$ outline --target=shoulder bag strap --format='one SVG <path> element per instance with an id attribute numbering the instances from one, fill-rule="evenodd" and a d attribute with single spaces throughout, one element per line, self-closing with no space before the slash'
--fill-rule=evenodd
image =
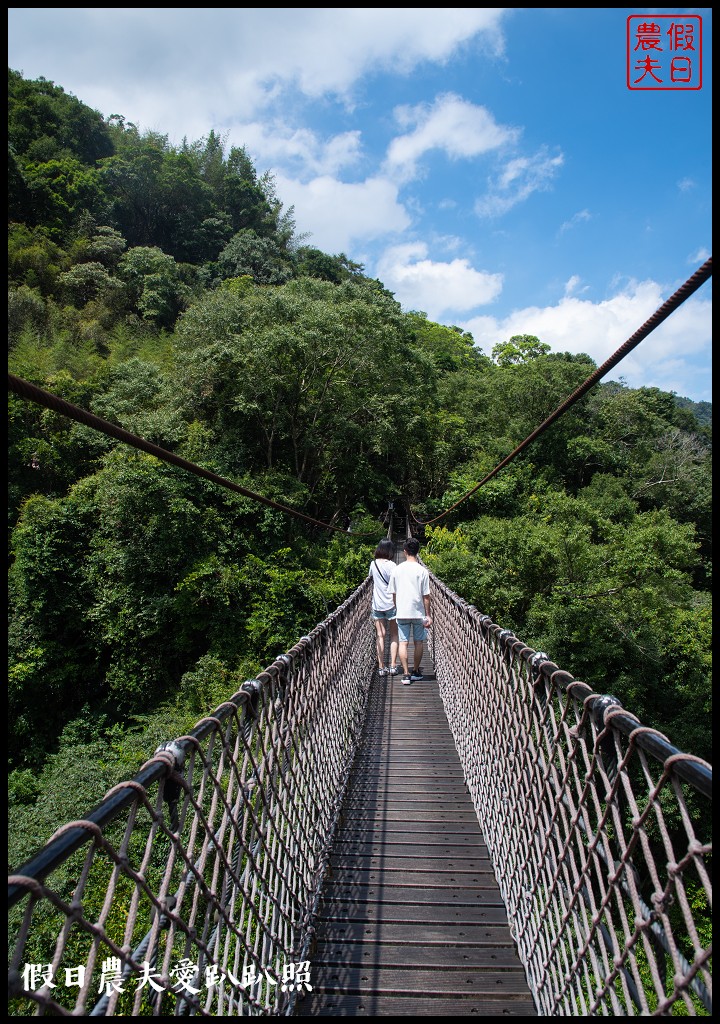
<path id="1" fill-rule="evenodd" d="M 376 560 L 373 560 L 373 564 L 384 583 L 388 586 L 389 580 L 389 576 L 387 579 L 377 565 Z"/>

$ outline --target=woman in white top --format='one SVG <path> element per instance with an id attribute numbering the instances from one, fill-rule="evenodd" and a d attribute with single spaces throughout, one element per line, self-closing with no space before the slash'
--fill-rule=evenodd
<path id="1" fill-rule="evenodd" d="M 382 676 L 399 674 L 401 667 L 397 665 L 398 645 L 398 631 L 393 593 L 390 587 L 391 577 L 396 567 L 394 560 L 395 546 L 388 538 L 379 543 L 369 569 L 368 576 L 373 578 L 372 616 L 376 630 L 376 645 L 378 664 L 378 673 Z M 387 668 L 384 663 L 386 636 L 386 630 L 389 631 L 390 643 L 390 664 Z"/>

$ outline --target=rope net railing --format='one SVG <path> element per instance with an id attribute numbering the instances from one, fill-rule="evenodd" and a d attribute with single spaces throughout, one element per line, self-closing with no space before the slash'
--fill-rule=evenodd
<path id="1" fill-rule="evenodd" d="M 599 695 L 462 600 L 433 576 L 433 650 L 438 683 L 475 809 L 486 840 L 515 941 L 539 1014 L 548 1016 L 711 1015 L 711 766 L 674 748 L 662 734 L 645 727 L 613 697 Z"/>
<path id="2" fill-rule="evenodd" d="M 374 662 L 374 635 L 368 613 L 370 580 L 366 580 L 335 612 L 185 736 L 162 746 L 132 781 L 116 786 L 86 819 L 66 824 L 35 857 L 9 876 L 10 937 L 9 1004 L 10 1015 L 169 1016 L 175 1015 L 240 1016 L 291 1015 L 297 996 L 311 986 L 309 954 L 314 914 L 349 771 L 362 727 Z"/>
<path id="3" fill-rule="evenodd" d="M 330 616 L 187 735 L 163 746 L 132 781 L 115 787 L 86 819 L 66 824 L 36 856 L 9 876 L 10 937 L 10 1015 L 151 1016 L 292 1016 L 299 995 L 311 988 L 314 920 L 351 765 L 361 736 L 375 659 L 375 639 L 369 615 L 370 583 L 368 579 Z M 658 732 L 644 727 L 612 697 L 599 695 L 470 606 L 433 576 L 432 652 L 443 702 L 538 1014 L 569 1016 L 711 1014 L 711 767 L 675 748 Z"/>

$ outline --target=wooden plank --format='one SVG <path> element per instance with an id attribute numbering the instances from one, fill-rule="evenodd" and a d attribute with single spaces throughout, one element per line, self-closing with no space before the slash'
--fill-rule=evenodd
<path id="1" fill-rule="evenodd" d="M 428 678 L 406 688 L 396 679 L 373 678 L 365 731 L 343 807 L 316 920 L 316 935 L 310 955 L 312 991 L 299 1001 L 296 1015 L 478 1015 L 537 1015 L 511 933 L 480 825 L 471 802 L 435 680 Z M 422 666 L 427 676 L 431 675 L 427 651 Z"/>
<path id="2" fill-rule="evenodd" d="M 346 920 L 350 917 L 354 922 L 364 924 L 369 930 L 365 934 L 371 937 L 373 933 L 371 926 L 378 924 L 406 924 L 423 925 L 423 929 L 417 934 L 423 936 L 425 932 L 425 926 L 431 922 L 438 925 L 458 927 L 481 925 L 485 922 L 494 926 L 502 926 L 503 935 L 510 935 L 506 914 L 501 915 L 500 920 L 492 921 L 489 907 L 486 903 L 478 906 L 452 905 L 448 902 L 443 903 L 410 905 L 406 903 L 394 904 L 390 902 L 372 903 L 338 899 L 326 901 L 323 912 L 325 920 Z M 495 911 L 505 908 L 500 904 L 495 906 Z"/>
<path id="3" fill-rule="evenodd" d="M 413 822 L 434 823 L 438 828 L 459 823 L 465 824 L 470 823 L 479 828 L 475 814 L 472 808 L 457 806 L 447 810 L 443 809 L 426 812 L 416 808 L 404 810 L 400 807 L 385 809 L 383 817 L 378 820 L 378 815 L 366 809 L 344 810 L 341 814 L 340 819 L 341 823 L 348 822 L 347 827 L 363 828 L 368 823 L 388 822 L 390 826 L 398 821 L 409 824 Z"/>
<path id="4" fill-rule="evenodd" d="M 467 801 L 442 799 L 435 799 L 431 796 L 410 794 L 406 798 L 399 797 L 385 800 L 371 797 L 355 798 L 346 805 L 346 814 L 353 811 L 385 810 L 402 812 L 405 808 L 409 813 L 420 812 L 436 812 L 440 815 L 452 810 L 467 808 Z"/>
<path id="5" fill-rule="evenodd" d="M 476 836 L 479 847 L 485 848 L 484 840 L 481 832 L 475 832 L 477 825 L 476 819 L 459 810 L 452 812 L 438 814 L 431 811 L 422 811 L 405 814 L 398 812 L 388 812 L 383 819 L 379 819 L 377 814 L 359 811 L 343 817 L 340 831 L 345 834 L 364 835 L 387 835 L 391 837 L 396 831 L 403 832 L 410 828 L 416 831 L 425 830 L 428 835 L 446 834 L 450 837 L 457 833 L 466 834 L 468 830 Z"/>
<path id="6" fill-rule="evenodd" d="M 424 810 L 407 816 L 393 812 L 386 815 L 385 820 L 379 820 L 377 815 L 359 812 L 345 818 L 342 825 L 342 834 L 369 837 L 384 836 L 390 842 L 396 833 L 404 834 L 409 827 L 416 832 L 425 831 L 428 838 L 446 834 L 450 840 L 456 835 L 474 835 L 479 851 L 486 852 L 486 846 L 482 834 L 475 831 L 477 824 L 473 819 L 469 819 L 460 813 L 445 815 L 441 817 L 431 811 Z"/>
<path id="7" fill-rule="evenodd" d="M 429 994 L 418 995 L 408 998 L 371 993 L 359 996 L 321 991 L 306 994 L 298 1005 L 297 1015 L 314 1016 L 323 1015 L 346 1016 L 421 1016 L 425 1015 L 455 1017 L 465 1015 L 494 1017 L 510 1015 L 514 1016 L 537 1015 L 531 999 L 515 996 L 511 1002 L 504 998 L 500 1004 L 492 998 L 470 994 L 455 997 L 445 996 L 435 997 Z"/>
<path id="8" fill-rule="evenodd" d="M 399 857 L 386 854 L 361 858 L 356 855 L 345 856 L 332 853 L 330 863 L 336 876 L 343 868 L 354 869 L 361 866 L 366 869 L 373 868 L 382 868 L 388 870 L 401 870 L 407 872 L 412 865 L 414 859 L 407 857 Z M 422 864 L 418 865 L 422 870 L 454 870 L 458 869 L 473 870 L 489 869 L 489 858 L 473 857 L 461 857 L 445 858 L 440 854 L 435 857 L 424 856 Z"/>
<path id="9" fill-rule="evenodd" d="M 337 965 L 315 969 L 311 968 L 311 982 L 315 990 L 336 993 L 352 993 L 361 995 L 370 991 L 395 996 L 433 993 L 458 995 L 468 993 L 491 995 L 497 998 L 505 994 L 528 994 L 524 972 L 520 970 L 493 968 L 484 969 L 468 968 L 454 970 L 416 967 L 406 969 L 384 968 L 372 965 L 361 967 Z"/>
<path id="10" fill-rule="evenodd" d="M 335 879 L 341 878 L 344 885 L 351 884 L 364 885 L 381 883 L 388 886 L 404 885 L 411 879 L 413 885 L 438 888 L 449 887 L 454 888 L 467 886 L 476 888 L 489 883 L 495 890 L 495 877 L 489 864 L 484 871 L 459 869 L 440 872 L 419 870 L 413 871 L 411 877 L 405 870 L 365 869 L 361 867 L 344 869 L 342 874 L 334 873 L 327 878 L 324 894 L 330 894 Z"/>
<path id="11" fill-rule="evenodd" d="M 403 906 L 411 904 L 417 907 L 434 907 L 439 904 L 444 908 L 449 906 L 456 907 L 475 908 L 483 904 L 491 887 L 491 877 L 484 889 L 476 885 L 469 885 L 463 888 L 456 883 L 438 887 L 407 885 L 403 886 L 375 885 L 348 885 L 344 880 L 329 886 L 327 898 L 336 902 L 370 904 L 380 903 L 384 906 L 398 905 Z"/>
<path id="12" fill-rule="evenodd" d="M 315 955 L 312 960 L 313 968 L 337 966 L 362 968 L 371 958 L 375 967 L 387 967 L 396 969 L 419 968 L 433 970 L 463 971 L 472 968 L 514 970 L 523 972 L 514 945 L 510 942 L 505 946 L 468 946 L 461 951 L 455 947 L 392 945 L 380 945 L 371 950 L 346 943 L 327 944 L 321 956 Z"/>
<path id="13" fill-rule="evenodd" d="M 390 794 L 402 796 L 407 794 L 426 795 L 430 793 L 447 793 L 460 796 L 467 795 L 467 786 L 460 776 L 453 777 L 449 775 L 443 779 L 425 774 L 420 774 L 416 768 L 413 773 L 402 776 L 388 774 L 383 777 L 378 777 L 379 773 L 374 773 L 366 777 L 359 776 L 354 779 L 347 791 L 346 798 L 351 799 L 365 794 L 386 796 Z"/>
<path id="14" fill-rule="evenodd" d="M 393 856 L 398 857 L 406 856 L 414 859 L 441 856 L 445 859 L 480 855 L 478 840 L 475 836 L 453 836 L 453 842 L 445 845 L 441 842 L 428 842 L 428 837 L 423 835 L 415 840 L 404 838 L 394 838 L 392 845 Z M 384 855 L 388 845 L 386 841 L 362 841 L 354 838 L 353 840 L 339 840 L 335 847 L 339 856 L 363 856 Z"/>
<path id="15" fill-rule="evenodd" d="M 417 922 L 379 920 L 348 919 L 347 915 L 333 919 L 326 916 L 318 930 L 318 956 L 322 955 L 320 943 L 336 943 L 340 941 L 351 943 L 368 943 L 374 950 L 382 945 L 401 943 L 408 946 L 427 946 L 460 947 L 468 945 L 501 948 L 512 942 L 503 905 L 494 908 L 485 907 L 475 915 L 473 922 L 458 923 L 456 919 L 445 923 L 435 919 L 431 924 L 424 923 L 423 928 L 418 930 Z"/>

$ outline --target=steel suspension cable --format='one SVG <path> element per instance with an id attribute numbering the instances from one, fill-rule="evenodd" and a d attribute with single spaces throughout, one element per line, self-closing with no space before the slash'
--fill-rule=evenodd
<path id="1" fill-rule="evenodd" d="M 704 283 L 712 276 L 712 257 L 710 257 L 610 358 L 593 372 L 558 408 L 488 474 L 470 490 L 443 512 L 432 519 L 422 520 L 415 517 L 408 503 L 408 509 L 413 521 L 419 525 L 430 525 L 442 519 L 478 490 L 527 447 L 590 389 Z"/>
<path id="2" fill-rule="evenodd" d="M 376 532 L 356 532 L 321 521 L 290 507 L 258 494 L 215 473 L 197 465 L 153 443 L 62 399 L 19 377 L 8 372 L 8 387 L 19 396 L 55 411 L 160 459 L 255 501 L 322 528 L 358 537 L 375 536 Z"/>

